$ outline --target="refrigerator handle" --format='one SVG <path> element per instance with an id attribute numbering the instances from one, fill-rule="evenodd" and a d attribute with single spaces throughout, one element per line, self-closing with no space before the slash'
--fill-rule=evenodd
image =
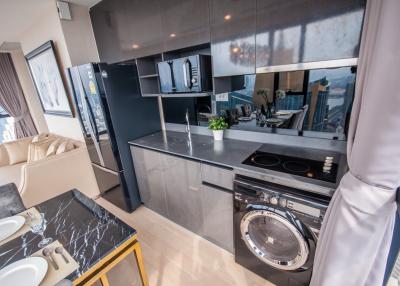
<path id="1" fill-rule="evenodd" d="M 102 155 L 99 143 L 98 138 L 95 134 L 92 124 L 91 116 L 87 111 L 88 109 L 92 112 L 91 108 L 90 110 L 90 105 L 87 98 L 86 92 L 85 92 L 82 80 L 79 75 L 80 80 L 79 81 L 79 88 L 80 94 L 84 97 L 82 101 L 83 109 L 83 113 L 89 123 L 88 129 L 89 128 L 90 137 L 91 137 L 100 161 L 100 163 L 103 167 L 105 166 L 104 159 Z M 96 128 L 96 133 L 97 131 L 97 126 Z"/>
<path id="2" fill-rule="evenodd" d="M 95 138 L 98 143 L 99 141 L 99 134 L 97 126 L 95 120 L 95 118 L 93 110 L 87 97 L 85 93 L 85 98 L 84 98 L 90 114 L 90 116 L 92 120 L 90 120 L 90 124 L 92 128 L 94 131 Z"/>

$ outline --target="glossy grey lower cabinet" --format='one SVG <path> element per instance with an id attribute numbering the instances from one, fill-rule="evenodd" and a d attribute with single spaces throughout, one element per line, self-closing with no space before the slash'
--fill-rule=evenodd
<path id="1" fill-rule="evenodd" d="M 168 216 L 168 211 L 166 197 L 166 190 L 164 182 L 164 171 L 162 157 L 160 153 L 143 149 L 144 148 L 131 147 L 131 151 L 132 155 L 140 194 L 142 202 L 150 209 L 164 216 Z"/>
<path id="2" fill-rule="evenodd" d="M 215 179 L 211 179 L 211 174 L 225 175 L 224 182 L 228 187 L 232 184 L 226 183 L 231 175 L 230 170 L 219 172 L 218 167 L 212 166 L 195 161 L 150 150 L 139 147 L 131 146 L 131 151 L 142 201 L 146 207 L 168 218 L 174 222 L 203 237 L 223 248 L 233 253 L 233 197 L 231 190 L 205 182 L 204 179 L 218 183 Z"/>
<path id="3" fill-rule="evenodd" d="M 207 185 L 202 185 L 202 198 L 203 226 L 204 224 L 203 233 L 203 237 L 232 253 L 234 252 L 233 227 L 233 198 L 232 192 L 226 191 Z"/>
<path id="4" fill-rule="evenodd" d="M 169 213 L 168 216 L 171 220 L 188 229 L 196 233 L 201 235 L 202 231 L 202 208 L 200 203 L 202 194 L 201 193 L 200 163 L 173 156 L 163 154 L 161 155 L 163 162 L 164 181 L 166 190 L 166 199 Z"/>

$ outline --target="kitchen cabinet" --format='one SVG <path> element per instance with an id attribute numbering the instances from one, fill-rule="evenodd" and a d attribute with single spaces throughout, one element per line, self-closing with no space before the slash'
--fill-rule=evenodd
<path id="1" fill-rule="evenodd" d="M 169 213 L 168 218 L 195 233 L 200 234 L 202 233 L 202 222 L 201 191 L 200 163 L 193 161 L 169 155 L 163 154 L 162 155 L 164 170 L 164 181 L 166 189 L 166 197 Z"/>
<path id="2" fill-rule="evenodd" d="M 160 4 L 160 0 L 104 0 L 99 3 L 90 9 L 90 14 L 95 37 L 101 61 L 112 63 L 159 53 L 163 52 L 163 42 L 161 36 L 161 25 Z"/>
<path id="3" fill-rule="evenodd" d="M 255 73 L 255 42 L 256 20 L 256 0 L 210 0 L 211 41 L 211 50 L 213 58 L 213 76 L 226 76 L 248 74 Z"/>
<path id="4" fill-rule="evenodd" d="M 150 209 L 168 218 L 168 212 L 166 196 L 166 191 L 164 181 L 162 154 L 137 147 L 131 147 L 131 151 L 140 194 L 142 202 Z"/>
<path id="5" fill-rule="evenodd" d="M 209 6 L 209 0 L 160 0 L 161 13 L 162 40 L 164 44 L 164 51 L 170 51 L 198 45 L 208 43 L 210 42 Z"/>
<path id="6" fill-rule="evenodd" d="M 366 0 L 339 0 L 335 1 L 327 0 L 306 0 L 302 1 L 292 0 L 288 1 L 274 0 L 257 0 L 257 10 L 256 57 L 256 67 L 260 67 L 291 64 L 316 61 L 332 60 L 358 57 L 359 48 L 365 4 Z"/>
<path id="7" fill-rule="evenodd" d="M 234 249 L 233 234 L 233 174 L 232 170 L 195 161 L 135 146 L 131 146 L 132 155 L 141 198 L 145 206 L 166 217 L 172 221 L 201 236 L 232 253 Z"/>
<path id="8" fill-rule="evenodd" d="M 232 253 L 234 252 L 233 229 L 233 195 L 231 190 L 224 189 L 214 186 L 206 184 L 202 184 L 202 201 L 201 199 L 203 216 L 203 237 Z"/>

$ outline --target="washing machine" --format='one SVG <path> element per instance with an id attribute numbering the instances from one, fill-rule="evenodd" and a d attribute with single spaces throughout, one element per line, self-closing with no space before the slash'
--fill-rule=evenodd
<path id="1" fill-rule="evenodd" d="M 234 182 L 234 221 L 235 255 L 236 262 L 278 286 L 289 286 L 309 285 L 311 277 L 316 246 L 322 221 L 329 203 L 329 197 L 309 193 L 296 189 L 263 181 L 253 178 L 236 175 Z"/>

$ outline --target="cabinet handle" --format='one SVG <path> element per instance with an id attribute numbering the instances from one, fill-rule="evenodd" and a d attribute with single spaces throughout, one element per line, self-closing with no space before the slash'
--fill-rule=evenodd
<path id="1" fill-rule="evenodd" d="M 200 191 L 200 188 L 192 187 L 194 186 L 189 186 L 189 190 L 194 191 Z"/>
<path id="2" fill-rule="evenodd" d="M 233 191 L 217 185 L 211 183 L 205 182 L 207 181 L 202 181 L 202 184 L 205 186 L 221 191 L 226 192 L 232 194 L 233 192 Z"/>

